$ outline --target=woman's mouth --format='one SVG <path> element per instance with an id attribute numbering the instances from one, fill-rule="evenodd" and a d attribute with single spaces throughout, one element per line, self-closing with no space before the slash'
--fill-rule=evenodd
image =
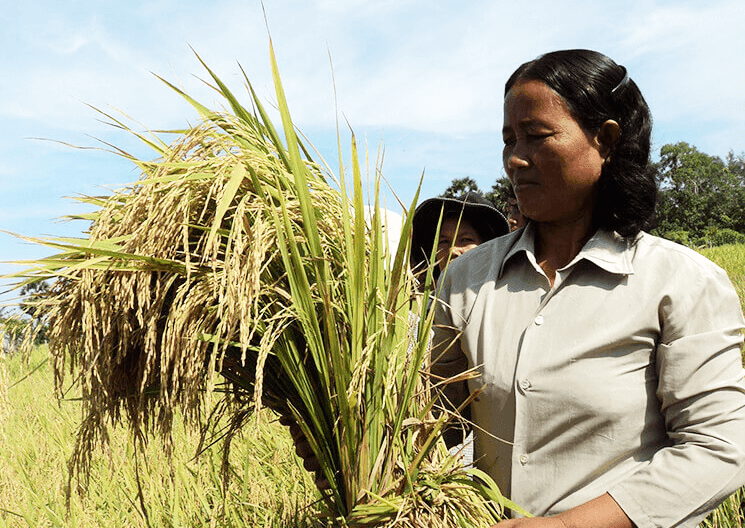
<path id="1" fill-rule="evenodd" d="M 529 180 L 518 180 L 513 184 L 513 188 L 516 193 L 526 189 L 539 186 L 539 184 L 537 181 Z"/>

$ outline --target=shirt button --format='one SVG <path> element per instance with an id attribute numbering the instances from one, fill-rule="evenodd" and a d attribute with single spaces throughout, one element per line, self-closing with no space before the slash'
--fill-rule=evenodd
<path id="1" fill-rule="evenodd" d="M 529 458 L 527 454 L 521 454 L 519 458 L 520 463 L 523 465 L 527 464 Z"/>
<path id="2" fill-rule="evenodd" d="M 535 319 L 534 321 L 536 325 L 539 325 L 543 324 L 544 320 L 544 316 L 539 314 Z"/>
<path id="3" fill-rule="evenodd" d="M 531 386 L 531 384 L 529 380 L 525 379 L 520 382 L 520 387 L 525 391 L 527 391 Z"/>

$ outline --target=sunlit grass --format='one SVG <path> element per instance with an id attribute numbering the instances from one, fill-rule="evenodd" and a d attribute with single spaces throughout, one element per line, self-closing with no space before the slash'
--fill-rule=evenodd
<path id="1" fill-rule="evenodd" d="M 744 312 L 745 310 L 745 245 L 741 244 L 730 244 L 709 248 L 703 248 L 698 251 L 702 254 L 726 270 L 731 281 L 740 298 Z"/>
<path id="2" fill-rule="evenodd" d="M 733 285 L 738 294 L 744 311 L 745 311 L 745 245 L 739 244 L 730 244 L 721 246 L 700 249 L 699 252 L 726 270 Z M 741 488 L 738 492 L 729 498 L 701 525 L 706 528 L 742 528 L 745 524 L 745 488 Z M 743 349 L 743 360 L 745 364 L 745 349 Z"/>
<path id="3" fill-rule="evenodd" d="M 124 429 L 115 429 L 108 450 L 94 457 L 87 488 L 71 494 L 69 510 L 66 505 L 67 465 L 81 417 L 80 404 L 72 393 L 59 404 L 54 396 L 52 373 L 47 361 L 46 347 L 34 351 L 27 362 L 18 355 L 2 363 L 11 385 L 0 428 L 0 437 L 3 447 L 0 457 L 0 527 L 72 527 L 89 528 L 128 527 L 245 527 L 303 528 L 312 526 L 318 492 L 294 451 L 290 437 L 270 411 L 262 411 L 235 441 L 231 455 L 232 477 L 224 489 L 221 471 L 221 451 L 215 448 L 194 459 L 199 439 L 195 432 L 177 423 L 174 433 L 175 448 L 170 461 L 157 441 L 150 442 L 145 451 L 138 454 Z"/>

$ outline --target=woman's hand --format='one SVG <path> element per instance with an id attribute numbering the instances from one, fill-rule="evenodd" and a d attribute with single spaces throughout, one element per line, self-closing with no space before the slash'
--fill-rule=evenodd
<path id="1" fill-rule="evenodd" d="M 287 413 L 280 413 L 279 423 L 289 427 L 290 432 L 295 448 L 296 453 L 303 461 L 303 466 L 306 470 L 315 474 L 315 485 L 321 491 L 330 489 L 330 485 L 328 481 L 322 474 L 320 464 L 301 429 L 292 416 Z"/>
<path id="2" fill-rule="evenodd" d="M 633 528 L 635 526 L 609 494 L 605 494 L 552 517 L 542 517 L 511 519 L 503 521 L 491 527 L 498 528 Z"/>
<path id="3" fill-rule="evenodd" d="M 532 518 L 522 518 L 506 520 L 492 526 L 492 528 L 568 528 L 559 517 L 534 517 Z"/>

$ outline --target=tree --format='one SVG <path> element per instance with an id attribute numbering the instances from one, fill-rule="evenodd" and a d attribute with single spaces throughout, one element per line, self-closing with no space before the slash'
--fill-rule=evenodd
<path id="1" fill-rule="evenodd" d="M 489 192 L 484 193 L 479 187 L 476 181 L 469 177 L 453 179 L 448 188 L 443 192 L 441 196 L 451 198 L 457 197 L 467 192 L 474 192 L 483 196 L 488 200 L 500 211 L 506 215 L 508 207 L 508 197 L 514 196 L 511 185 L 506 177 L 502 177 L 496 180 Z"/>
<path id="2" fill-rule="evenodd" d="M 493 185 L 491 191 L 485 195 L 494 205 L 500 211 L 507 215 L 509 207 L 508 204 L 508 198 L 514 197 L 514 192 L 508 178 L 503 176 L 497 179 Z"/>
<path id="3" fill-rule="evenodd" d="M 742 158 L 731 156 L 727 164 L 718 157 L 708 155 L 685 143 L 681 143 L 664 145 L 660 152 L 660 162 L 655 165 L 659 193 L 657 211 L 658 224 L 655 232 L 664 236 L 668 232 L 687 232 L 692 241 L 708 237 L 718 229 L 742 230 L 743 180 L 736 171 Z"/>
<path id="4" fill-rule="evenodd" d="M 0 345 L 4 354 L 11 354 L 21 349 L 26 338 L 32 336 L 36 345 L 48 341 L 48 326 L 39 308 L 39 303 L 49 291 L 49 283 L 41 280 L 25 284 L 20 291 L 21 300 L 17 310 L 10 311 L 0 307 Z"/>
<path id="5" fill-rule="evenodd" d="M 448 198 L 455 198 L 467 192 L 475 192 L 479 194 L 483 194 L 479 188 L 477 182 L 473 179 L 469 177 L 462 178 L 453 179 L 449 187 L 445 189 L 441 196 Z"/>
<path id="6" fill-rule="evenodd" d="M 20 294 L 23 299 L 19 305 L 20 310 L 28 317 L 34 337 L 34 344 L 40 344 L 47 341 L 48 335 L 48 326 L 39 310 L 39 302 L 49 293 L 49 283 L 42 280 L 26 283 L 20 290 Z"/>
<path id="7" fill-rule="evenodd" d="M 732 214 L 732 218 L 734 223 L 734 229 L 745 234 L 745 153 L 736 156 L 731 150 L 726 159 L 727 168 L 733 176 L 737 183 L 737 189 L 735 193 L 735 199 L 736 207 Z"/>
<path id="8" fill-rule="evenodd" d="M 18 351 L 21 347 L 23 340 L 24 331 L 27 325 L 17 314 L 9 314 L 4 308 L 0 308 L 0 347 L 4 355 L 11 355 Z"/>

